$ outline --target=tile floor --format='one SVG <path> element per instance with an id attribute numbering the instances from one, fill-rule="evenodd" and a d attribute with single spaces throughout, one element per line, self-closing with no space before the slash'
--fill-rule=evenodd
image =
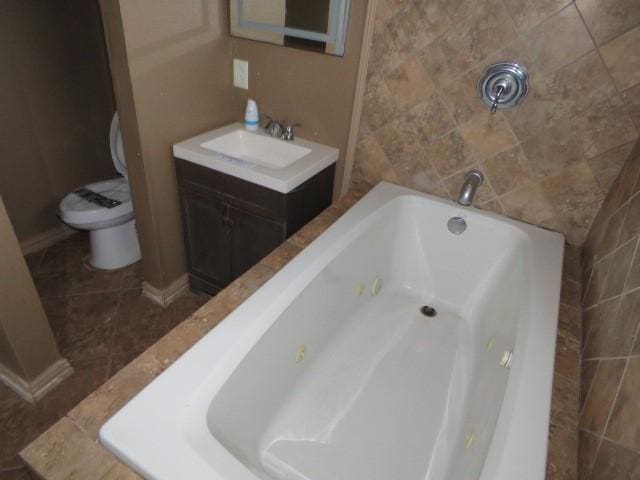
<path id="1" fill-rule="evenodd" d="M 109 272 L 95 270 L 87 264 L 89 249 L 88 235 L 79 233 L 45 250 L 29 255 L 27 261 L 61 352 L 72 364 L 74 373 L 36 405 L 29 405 L 0 383 L 0 480 L 21 480 L 29 477 L 16 453 L 52 425 L 77 403 L 150 346 L 208 300 L 208 296 L 189 293 L 178 299 L 165 310 L 141 295 L 140 263 L 120 270 Z"/>

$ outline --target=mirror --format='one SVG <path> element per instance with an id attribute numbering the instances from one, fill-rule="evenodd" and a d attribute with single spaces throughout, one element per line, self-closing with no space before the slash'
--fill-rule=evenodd
<path id="1" fill-rule="evenodd" d="M 300 48 L 340 56 L 344 55 L 349 5 L 349 0 L 230 0 L 230 27 L 231 35 L 289 47 Z"/>

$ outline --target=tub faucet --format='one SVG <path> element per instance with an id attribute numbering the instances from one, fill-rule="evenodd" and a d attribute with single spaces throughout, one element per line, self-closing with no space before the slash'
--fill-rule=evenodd
<path id="1" fill-rule="evenodd" d="M 478 170 L 472 170 L 467 173 L 458 197 L 458 203 L 464 206 L 470 206 L 472 203 L 478 188 L 482 183 L 484 179 L 483 173 Z"/>

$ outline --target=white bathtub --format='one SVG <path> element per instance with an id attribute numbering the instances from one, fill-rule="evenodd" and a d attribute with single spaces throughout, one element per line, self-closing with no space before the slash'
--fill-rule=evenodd
<path id="1" fill-rule="evenodd" d="M 378 186 L 102 427 L 99 441 L 148 479 L 292 480 L 544 480 L 563 247 L 562 235 L 384 183 Z M 464 216 L 469 226 L 459 237 L 446 230 L 451 216 Z M 437 316 L 428 318 L 418 311 L 423 304 L 436 308 Z M 499 365 L 505 352 L 513 350 L 510 368 Z"/>

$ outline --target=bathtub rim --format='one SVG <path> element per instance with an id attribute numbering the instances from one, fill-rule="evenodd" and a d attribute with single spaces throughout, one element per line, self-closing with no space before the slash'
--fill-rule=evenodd
<path id="1" fill-rule="evenodd" d="M 283 310 L 297 296 L 275 295 L 283 284 L 296 284 L 299 292 L 343 247 L 336 249 L 336 243 L 348 244 L 356 226 L 363 225 L 383 206 L 400 197 L 420 197 L 462 211 L 470 217 L 480 215 L 514 227 L 528 237 L 532 250 L 532 304 L 540 306 L 538 331 L 531 332 L 533 318 L 526 322 L 527 329 L 519 328 L 516 346 L 526 333 L 531 337 L 523 354 L 514 356 L 512 373 L 524 368 L 531 375 L 526 382 L 520 374 L 517 382 L 509 380 L 498 421 L 480 480 L 514 478 L 543 480 L 546 467 L 547 434 L 549 422 L 557 321 L 560 299 L 560 286 L 564 240 L 561 234 L 486 212 L 459 206 L 455 203 L 382 181 L 314 241 L 238 307 L 220 324 L 196 343 L 180 358 L 104 424 L 99 433 L 100 442 L 117 456 L 149 478 L 170 479 L 177 473 L 189 472 L 191 479 L 201 477 L 240 480 L 258 479 L 216 439 L 209 434 L 208 448 L 214 448 L 216 453 L 215 468 L 192 447 L 193 438 L 199 442 L 202 427 L 208 431 L 207 425 L 193 425 L 191 411 L 198 396 L 195 392 L 204 388 L 211 391 L 210 378 L 219 376 L 215 392 L 220 389 L 250 349 L 277 319 L 277 312 Z M 204 367 L 186 369 L 193 362 L 199 362 L 203 358 L 217 367 L 203 377 Z M 506 418 L 505 407 L 513 409 L 515 401 L 525 402 L 527 412 L 521 407 Z M 166 422 L 166 411 L 181 412 Z M 536 461 L 532 462 L 531 453 L 535 451 Z M 260 305 L 270 305 L 266 312 Z M 172 455 L 158 455 L 159 450 Z M 528 438 L 523 438 L 522 432 L 528 432 Z M 522 464 L 527 465 L 523 477 Z M 233 337 L 237 342 L 226 341 Z M 531 405 L 535 397 L 537 404 Z"/>

